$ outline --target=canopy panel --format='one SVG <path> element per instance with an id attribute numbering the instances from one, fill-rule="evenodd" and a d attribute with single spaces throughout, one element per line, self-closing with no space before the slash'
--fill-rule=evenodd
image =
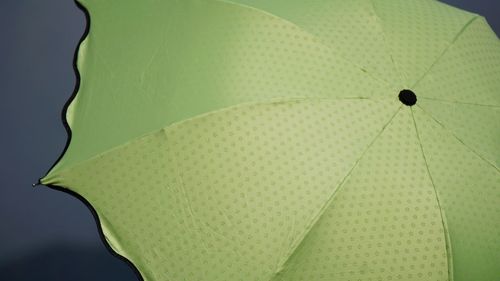
<path id="1" fill-rule="evenodd" d="M 500 259 L 500 226 L 498 214 L 500 214 L 500 173 L 498 167 L 486 161 L 430 115 L 417 106 L 413 111 L 430 174 L 439 196 L 440 202 L 448 223 L 452 251 L 454 274 L 454 281 L 476 280 L 480 281 L 495 280 L 500 274 L 498 263 Z M 500 121 L 497 115 L 495 122 L 495 133 L 500 131 Z M 497 158 L 500 151 L 497 140 Z"/>
<path id="2" fill-rule="evenodd" d="M 71 166 L 128 141 L 176 122 L 201 114 L 236 104 L 263 101 L 279 98 L 328 97 L 367 98 L 398 90 L 371 77 L 359 67 L 337 55 L 332 49 L 287 21 L 255 9 L 225 2 L 193 0 L 181 1 L 107 1 L 85 0 L 83 4 L 88 8 L 91 20 L 89 35 L 81 46 L 77 64 L 81 75 L 81 86 L 67 113 L 67 118 L 73 134 L 69 148 L 52 172 Z"/>
<path id="3" fill-rule="evenodd" d="M 354 99 L 350 100 L 306 99 L 238 106 L 211 113 L 159 130 L 67 169 L 45 181 L 62 186 L 67 186 L 84 197 L 93 205 L 103 224 L 103 230 L 111 246 L 119 253 L 132 261 L 146 280 L 239 280 L 243 275 L 250 280 L 269 280 L 274 277 L 321 213 L 331 197 L 371 144 L 400 110 L 401 105 L 394 100 L 378 101 Z"/>

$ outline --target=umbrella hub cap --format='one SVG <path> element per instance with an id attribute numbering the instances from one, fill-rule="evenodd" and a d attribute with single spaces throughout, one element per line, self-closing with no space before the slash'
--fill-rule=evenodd
<path id="1" fill-rule="evenodd" d="M 403 89 L 405 90 L 400 91 L 399 96 L 398 96 L 400 101 L 404 104 L 408 106 L 412 106 L 416 104 L 417 100 L 416 94 L 411 90 L 407 89 Z"/>

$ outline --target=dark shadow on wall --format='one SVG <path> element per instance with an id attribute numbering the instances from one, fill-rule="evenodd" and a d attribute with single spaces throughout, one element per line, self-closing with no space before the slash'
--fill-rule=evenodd
<path id="1" fill-rule="evenodd" d="M 53 245 L 36 252 L 23 255 L 9 260 L 0 265 L 0 280 L 19 281 L 32 281 L 36 280 L 59 281 L 67 280 L 76 281 L 138 281 L 133 271 L 126 263 L 99 249 L 94 249 L 74 244 L 61 244 Z"/>

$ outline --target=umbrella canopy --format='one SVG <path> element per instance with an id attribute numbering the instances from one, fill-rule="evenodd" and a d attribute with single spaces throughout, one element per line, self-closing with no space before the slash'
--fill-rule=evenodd
<path id="1" fill-rule="evenodd" d="M 500 277 L 500 42 L 483 17 L 431 0 L 324 0 L 302 1 L 278 0 L 197 0 L 169 1 L 79 0 L 90 14 L 90 31 L 81 44 L 76 62 L 82 83 L 64 115 L 72 133 L 66 151 L 41 182 L 51 186 L 59 186 L 82 196 L 94 207 L 107 242 L 119 254 L 132 262 L 145 280 L 423 280 L 490 281 Z"/>

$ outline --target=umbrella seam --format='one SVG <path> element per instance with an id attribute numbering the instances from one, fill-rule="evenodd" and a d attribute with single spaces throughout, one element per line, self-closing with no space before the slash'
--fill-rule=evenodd
<path id="1" fill-rule="evenodd" d="M 162 130 L 170 130 L 187 122 L 190 122 L 194 120 L 229 110 L 238 109 L 236 108 L 260 105 L 266 105 L 295 102 L 314 101 L 334 101 L 357 100 L 370 100 L 376 102 L 392 99 L 393 97 L 380 98 L 362 97 L 349 97 L 341 98 L 319 97 L 290 97 L 284 98 L 280 97 L 266 100 L 247 102 L 225 107 L 203 113 L 189 118 L 174 122 L 155 130 L 145 133 L 126 142 L 115 146 L 80 162 L 77 162 L 61 170 L 57 171 L 57 174 L 62 174 L 69 170 L 84 164 L 95 159 L 97 159 L 113 151 L 121 148 L 129 144 L 156 133 Z M 51 172 L 41 179 L 43 184 L 52 182 L 44 180 L 47 175 L 51 174 Z"/>
<path id="2" fill-rule="evenodd" d="M 301 236 L 297 241 L 292 244 L 292 248 L 286 256 L 284 260 L 275 272 L 274 272 L 269 280 L 270 281 L 274 280 L 280 274 L 288 271 L 286 264 L 290 261 L 291 257 L 295 254 L 304 241 L 311 232 L 323 215 L 335 198 L 337 194 L 359 163 L 363 157 L 385 130 L 392 122 L 399 112 L 401 111 L 402 105 L 400 105 L 397 110 L 381 129 L 380 131 L 367 146 L 361 154 L 354 164 L 334 190 L 323 206 L 320 209 L 316 215 L 312 217 L 312 221 L 304 231 Z"/>
<path id="3" fill-rule="evenodd" d="M 218 2 L 224 4 L 231 5 L 258 12 L 279 20 L 284 22 L 293 26 L 302 32 L 313 38 L 315 42 L 331 51 L 341 60 L 346 62 L 356 69 L 367 75 L 374 82 L 385 87 L 395 88 L 395 85 L 393 85 L 387 81 L 375 76 L 369 72 L 362 66 L 358 65 L 339 54 L 337 50 L 313 34 L 294 23 L 286 19 L 266 11 L 242 4 L 233 2 L 230 0 L 213 0 L 214 2 Z M 68 140 L 67 140 L 66 145 L 59 157 L 48 171 L 37 182 L 41 183 L 43 178 L 47 177 L 58 164 L 60 164 L 66 153 L 71 143 L 72 135 L 72 126 L 74 122 L 74 118 L 72 116 L 68 116 L 68 113 L 72 113 L 69 109 L 75 105 L 80 92 L 80 85 L 83 78 L 79 70 L 81 67 L 80 62 L 75 59 L 74 66 L 76 75 L 78 75 L 74 93 L 68 100 L 62 113 L 63 123 L 67 123 Z M 71 168 L 79 164 L 94 158 L 114 148 L 112 148 L 100 152 L 80 162 L 73 163 L 72 165 L 62 170 L 63 171 Z M 78 47 L 83 46 L 90 32 L 90 15 L 88 15 L 88 23 L 89 30 L 86 31 Z M 161 130 L 165 126 L 138 136 L 134 139 L 140 138 L 148 134 Z M 81 56 L 81 51 L 79 47 L 76 53 L 76 57 Z M 87 111 L 83 110 L 83 115 L 84 117 Z M 166 125 L 168 126 L 176 124 L 176 122 Z M 225 107 L 214 110 L 215 111 L 226 108 Z M 190 119 L 189 118 L 179 121 L 180 122 Z M 115 146 L 119 146 L 125 144 L 123 143 Z M 77 2 L 80 0 L 74 0 Z"/>
<path id="4" fill-rule="evenodd" d="M 468 145 L 461 139 L 457 136 L 449 129 L 445 126 L 432 115 L 419 105 L 417 106 L 426 114 L 442 127 L 446 131 L 457 140 L 464 146 L 489 165 L 493 167 L 497 172 L 500 172 L 500 170 L 496 165 L 485 158 L 476 151 L 471 147 Z"/>
<path id="5" fill-rule="evenodd" d="M 412 119 L 420 148 L 426 169 L 428 175 L 430 180 L 433 187 L 434 193 L 439 210 L 440 214 L 441 221 L 444 233 L 445 239 L 445 247 L 447 258 L 447 264 L 449 281 L 453 281 L 454 280 L 452 247 L 451 242 L 448 225 L 444 209 L 441 203 L 437 189 L 435 184 L 425 155 L 423 146 L 417 124 L 415 119 L 414 114 L 413 108 L 411 108 Z"/>
<path id="6" fill-rule="evenodd" d="M 382 19 L 378 14 L 374 4 L 373 0 L 369 0 L 377 23 L 381 31 L 384 44 L 384 48 L 387 56 L 388 55 L 389 55 L 395 71 L 399 74 L 401 80 L 400 83 L 406 83 L 404 82 L 408 80 L 408 75 L 398 67 L 398 66 L 391 51 L 389 49 L 387 42 L 387 35 L 384 28 Z"/>
<path id="7" fill-rule="evenodd" d="M 460 101 L 450 100 L 434 98 L 424 97 L 420 97 L 418 98 L 430 100 L 447 103 L 451 103 L 465 105 L 481 106 L 488 107 L 496 108 L 500 108 L 500 105 L 481 104 L 477 103 L 462 102 Z"/>
<path id="8" fill-rule="evenodd" d="M 429 73 L 431 72 L 435 65 L 439 63 L 441 59 L 445 56 L 452 47 L 458 40 L 461 36 L 468 28 L 468 27 L 478 19 L 483 17 L 478 15 L 474 15 L 461 29 L 455 36 L 451 42 L 448 45 L 436 59 L 430 66 L 417 81 L 413 84 L 412 88 L 414 88 L 418 86 L 420 82 L 424 80 Z"/>
<path id="9" fill-rule="evenodd" d="M 313 38 L 317 43 L 330 50 L 339 58 L 350 64 L 354 67 L 366 74 L 373 80 L 378 83 L 382 83 L 386 86 L 393 87 L 394 85 L 380 77 L 376 76 L 370 72 L 366 70 L 364 66 L 359 65 L 356 63 L 339 54 L 337 50 L 316 35 L 312 33 L 306 29 L 301 27 L 295 23 L 289 20 L 277 15 L 267 11 L 251 6 L 240 3 L 237 3 L 230 0 L 214 0 L 212 1 L 224 3 L 230 5 L 238 6 L 238 7 L 255 11 L 269 16 L 284 22 L 293 26 L 302 32 Z M 392 61 L 392 55 L 391 58 Z"/>
<path id="10" fill-rule="evenodd" d="M 178 169 L 179 165 L 178 158 L 177 160 L 178 154 L 173 153 L 172 159 L 175 164 L 173 168 L 175 172 L 175 176 L 178 178 L 179 182 L 178 186 L 180 187 L 182 196 L 185 199 L 189 216 L 191 219 L 193 226 L 199 228 L 199 230 L 193 231 L 198 235 L 200 235 L 200 230 L 203 231 L 203 226 L 209 229 L 213 233 L 227 240 L 231 245 L 230 249 L 243 261 L 244 260 L 243 256 L 233 244 L 234 244 L 231 239 L 216 231 L 207 223 L 202 223 L 196 214 L 192 206 L 191 201 L 187 192 L 186 191 L 186 187 L 182 173 Z M 203 246 L 207 252 L 210 252 L 209 248 L 206 244 L 205 240 L 201 239 L 200 240 Z M 231 222 L 224 213 L 219 211 L 230 224 Z M 163 132 L 165 137 L 168 137 L 166 130 L 162 129 L 161 131 Z"/>

